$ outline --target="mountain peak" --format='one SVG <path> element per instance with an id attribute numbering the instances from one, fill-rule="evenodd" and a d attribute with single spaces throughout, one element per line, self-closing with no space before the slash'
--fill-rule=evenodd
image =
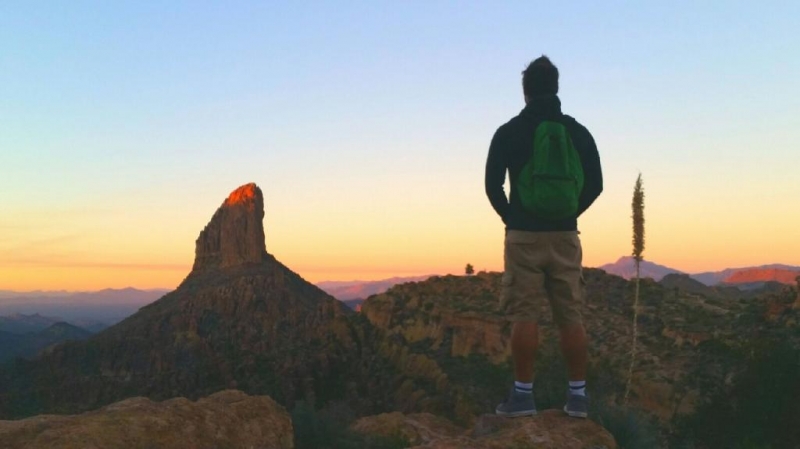
<path id="1" fill-rule="evenodd" d="M 597 267 L 609 273 L 620 276 L 626 279 L 630 279 L 634 277 L 636 272 L 635 267 L 635 260 L 633 256 L 622 256 L 615 262 Z M 682 273 L 675 269 L 654 263 L 643 259 L 640 264 L 640 275 L 642 278 L 649 277 L 657 281 L 661 280 L 665 276 L 672 273 Z"/>
<path id="2" fill-rule="evenodd" d="M 265 237 L 263 226 L 264 210 L 263 195 L 260 188 L 254 183 L 249 183 L 236 189 L 228 196 L 217 210 L 196 241 L 196 256 L 192 272 L 212 270 L 262 262 L 266 258 Z"/>

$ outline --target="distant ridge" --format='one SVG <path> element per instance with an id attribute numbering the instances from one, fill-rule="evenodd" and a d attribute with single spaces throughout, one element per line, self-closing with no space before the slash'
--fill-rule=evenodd
<path id="1" fill-rule="evenodd" d="M 706 272 L 694 274 L 693 277 L 707 285 L 715 285 L 719 283 L 730 283 L 755 282 L 752 280 L 743 280 L 747 278 L 755 279 L 759 277 L 758 281 L 765 281 L 770 280 L 785 283 L 794 283 L 794 280 L 785 282 L 781 280 L 776 276 L 770 279 L 769 270 L 775 270 L 785 272 L 796 272 L 800 276 L 800 266 L 794 266 L 782 264 L 769 264 L 765 265 L 752 267 L 731 268 L 715 272 Z M 739 273 L 748 273 L 746 274 L 737 274 Z"/>
<path id="2" fill-rule="evenodd" d="M 702 272 L 688 275 L 693 279 L 707 286 L 715 286 L 720 284 L 735 285 L 747 284 L 749 285 L 767 282 L 779 282 L 785 284 L 794 284 L 796 277 L 800 275 L 800 266 L 794 266 L 783 264 L 769 264 L 760 266 L 724 269 L 719 271 Z M 607 272 L 630 280 L 635 274 L 634 260 L 632 256 L 625 256 L 612 263 L 607 264 L 597 267 Z M 641 265 L 641 274 L 643 278 L 649 277 L 659 281 L 669 274 L 687 274 L 676 269 L 644 260 Z"/>
<path id="3" fill-rule="evenodd" d="M 57 322 L 37 332 L 30 332 L 22 334 L 0 331 L 0 364 L 17 357 L 28 358 L 34 357 L 38 353 L 55 345 L 68 341 L 78 341 L 87 339 L 93 334 L 89 331 L 84 329 L 64 322 Z"/>
<path id="4" fill-rule="evenodd" d="M 47 316 L 43 316 L 37 313 L 30 315 L 16 313 L 8 316 L 0 316 L 0 331 L 8 332 L 18 334 L 24 334 L 30 332 L 38 332 L 62 320 L 59 318 Z"/>
<path id="5" fill-rule="evenodd" d="M 349 301 L 359 299 L 365 299 L 372 295 L 382 293 L 395 285 L 410 282 L 417 282 L 426 280 L 433 275 L 425 275 L 423 276 L 401 277 L 394 277 L 386 279 L 373 281 L 362 281 L 358 280 L 350 281 L 325 281 L 315 284 L 320 288 L 341 301 Z"/>
<path id="6" fill-rule="evenodd" d="M 608 273 L 622 277 L 626 279 L 632 279 L 635 275 L 634 257 L 630 256 L 625 256 L 612 263 L 607 264 L 597 267 Z M 642 260 L 640 267 L 640 276 L 643 278 L 651 278 L 657 281 L 661 280 L 666 275 L 675 273 L 682 274 L 680 270 L 661 265 L 646 260 Z"/>
<path id="7" fill-rule="evenodd" d="M 105 289 L 97 291 L 79 292 L 51 292 L 45 291 L 23 292 L 11 292 L 5 291 L 0 298 L 0 315 L 24 314 L 28 315 L 37 314 L 50 317 L 57 317 L 62 320 L 71 322 L 80 321 L 99 321 L 109 324 L 113 324 L 134 313 L 142 307 L 151 303 L 163 296 L 167 291 L 159 289 L 141 290 L 129 287 L 121 289 Z"/>
<path id="8" fill-rule="evenodd" d="M 163 295 L 171 290 L 164 288 L 138 289 L 134 287 L 116 288 L 106 288 L 99 290 L 82 290 L 78 291 L 56 290 L 37 290 L 27 291 L 5 290 L 0 290 L 0 299 L 17 298 L 38 298 L 45 297 L 52 298 L 75 297 L 98 296 L 123 296 L 131 294 L 145 293 L 158 294 Z"/>
<path id="9" fill-rule="evenodd" d="M 800 269 L 794 270 L 790 269 L 772 268 L 752 268 L 737 271 L 727 278 L 722 283 L 731 284 L 761 282 L 779 282 L 785 284 L 794 284 L 797 277 L 800 276 Z"/>

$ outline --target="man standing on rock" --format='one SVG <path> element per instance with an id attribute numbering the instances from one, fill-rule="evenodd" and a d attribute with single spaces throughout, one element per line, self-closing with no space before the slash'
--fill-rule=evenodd
<path id="1" fill-rule="evenodd" d="M 588 342 L 581 315 L 584 291 L 581 242 L 578 236 L 577 219 L 602 192 L 602 175 L 598 151 L 589 131 L 571 117 L 563 114 L 558 96 L 558 70 L 545 55 L 531 62 L 523 73 L 523 90 L 526 106 L 520 113 L 498 129 L 491 142 L 485 170 L 485 189 L 492 206 L 506 226 L 504 257 L 505 270 L 502 282 L 501 305 L 513 326 L 511 341 L 515 380 L 507 401 L 497 406 L 496 414 L 507 416 L 523 416 L 536 414 L 533 388 L 535 355 L 538 345 L 538 321 L 545 303 L 549 303 L 554 321 L 560 330 L 561 348 L 567 364 L 569 383 L 565 412 L 574 417 L 587 418 L 589 397 L 585 394 Z M 511 196 L 506 197 L 503 187 L 508 172 Z"/>

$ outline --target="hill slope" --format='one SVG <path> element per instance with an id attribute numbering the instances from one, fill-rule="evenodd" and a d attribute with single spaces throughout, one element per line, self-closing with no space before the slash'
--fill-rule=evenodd
<path id="1" fill-rule="evenodd" d="M 791 286 L 743 300 L 725 296 L 726 289 L 702 287 L 702 291 L 688 292 L 644 279 L 641 285 L 638 355 L 634 370 L 630 406 L 650 417 L 635 424 L 650 442 L 672 432 L 683 417 L 692 416 L 699 406 L 706 403 L 752 365 L 744 355 L 766 341 L 788 341 L 800 355 L 800 334 L 796 331 L 800 318 L 800 298 Z M 401 285 L 368 299 L 361 310 L 374 326 L 381 330 L 381 349 L 408 380 L 395 393 L 397 403 L 409 410 L 424 410 L 469 422 L 476 416 L 492 409 L 503 395 L 512 379 L 509 361 L 510 326 L 498 308 L 501 273 L 482 273 L 472 277 L 437 276 L 423 282 Z M 590 339 L 590 371 L 589 384 L 596 415 L 603 419 L 619 415 L 615 409 L 621 402 L 630 357 L 633 283 L 596 269 L 586 269 L 587 297 L 585 320 Z M 555 332 L 549 312 L 544 311 L 540 320 L 542 337 L 534 387 L 538 406 L 543 409 L 562 407 L 566 379 Z M 658 424 L 647 430 L 651 418 Z"/>
<path id="2" fill-rule="evenodd" d="M 92 332 L 64 322 L 59 322 L 37 332 L 32 332 L 21 334 L 0 331 L 0 364 L 8 361 L 16 357 L 29 358 L 33 357 L 42 350 L 64 342 L 85 340 L 91 336 Z"/>
<path id="3" fill-rule="evenodd" d="M 62 320 L 55 318 L 39 315 L 38 313 L 30 315 L 16 313 L 8 316 L 0 316 L 0 331 L 2 331 L 19 334 L 24 334 L 30 332 L 38 332 Z"/>

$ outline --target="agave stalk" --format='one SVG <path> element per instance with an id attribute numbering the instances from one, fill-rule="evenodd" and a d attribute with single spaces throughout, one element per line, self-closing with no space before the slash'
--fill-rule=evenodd
<path id="1" fill-rule="evenodd" d="M 644 192 L 642 182 L 641 172 L 637 178 L 634 189 L 632 202 L 633 234 L 633 255 L 635 267 L 635 292 L 633 310 L 632 337 L 631 358 L 626 385 L 624 400 L 624 404 L 627 405 L 631 387 L 633 371 L 637 354 L 638 328 L 638 307 L 640 292 L 640 264 L 645 243 L 644 232 Z"/>

